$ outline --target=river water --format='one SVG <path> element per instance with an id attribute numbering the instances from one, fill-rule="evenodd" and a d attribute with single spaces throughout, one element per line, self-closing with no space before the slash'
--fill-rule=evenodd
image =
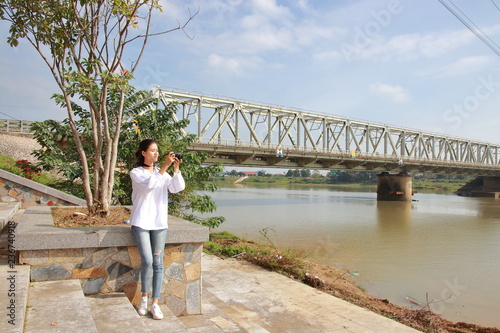
<path id="1" fill-rule="evenodd" d="M 251 240 L 264 241 L 263 232 L 279 247 L 294 249 L 305 255 L 322 263 L 348 270 L 358 284 L 375 297 L 388 299 L 393 303 L 410 307 L 416 307 L 409 299 L 424 305 L 430 300 L 433 311 L 452 321 L 462 321 L 500 328 L 500 201 L 492 198 L 466 198 L 448 194 L 416 193 L 410 203 L 392 202 L 377 202 L 375 192 L 358 188 L 354 190 L 325 187 L 284 187 L 240 185 L 230 188 L 224 188 L 212 195 L 217 205 L 216 215 L 225 216 L 228 220 L 214 231 L 227 231 Z"/>

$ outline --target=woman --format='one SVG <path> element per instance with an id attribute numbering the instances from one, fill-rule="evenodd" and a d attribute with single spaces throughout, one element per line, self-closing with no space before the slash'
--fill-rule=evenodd
<path id="1" fill-rule="evenodd" d="M 148 294 L 152 274 L 152 302 L 150 310 L 154 319 L 162 319 L 163 315 L 158 304 L 163 278 L 163 255 L 168 226 L 168 191 L 176 193 L 185 189 L 185 183 L 179 169 L 180 160 L 172 152 L 167 155 L 160 168 L 154 166 L 158 159 L 158 146 L 154 140 L 142 140 L 136 153 L 136 163 L 137 167 L 131 170 L 130 175 L 132 182 L 132 200 L 133 206 L 130 219 L 132 232 L 137 243 L 141 258 L 141 300 L 138 309 L 139 315 L 145 316 L 148 311 Z M 166 171 L 173 163 L 173 173 L 171 177 Z"/>

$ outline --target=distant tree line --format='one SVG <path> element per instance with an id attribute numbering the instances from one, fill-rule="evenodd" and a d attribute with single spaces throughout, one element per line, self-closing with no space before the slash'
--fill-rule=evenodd
<path id="1" fill-rule="evenodd" d="M 276 179 L 280 178 L 291 179 L 289 180 L 295 179 L 301 182 L 336 184 L 377 184 L 377 176 L 380 172 L 341 170 L 333 170 L 327 173 L 322 174 L 316 170 L 312 171 L 308 169 L 289 169 L 285 174 L 270 174 L 262 170 L 256 172 L 256 177 L 264 177 Z M 448 181 L 452 182 L 459 181 L 464 181 L 472 177 L 463 175 L 425 174 L 417 173 L 419 174 L 412 174 L 414 180 L 419 181 Z M 224 176 L 242 177 L 246 175 L 246 173 L 240 171 L 232 170 L 225 173 Z"/>

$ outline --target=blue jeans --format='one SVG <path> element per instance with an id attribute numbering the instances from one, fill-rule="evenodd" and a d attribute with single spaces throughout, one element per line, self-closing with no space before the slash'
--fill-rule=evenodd
<path id="1" fill-rule="evenodd" d="M 152 274 L 152 298 L 160 298 L 160 294 L 163 278 L 163 256 L 166 238 L 168 229 L 152 230 L 146 230 L 136 226 L 132 226 L 131 229 L 134 237 L 136 241 L 141 258 L 141 293 L 148 293 Z"/>

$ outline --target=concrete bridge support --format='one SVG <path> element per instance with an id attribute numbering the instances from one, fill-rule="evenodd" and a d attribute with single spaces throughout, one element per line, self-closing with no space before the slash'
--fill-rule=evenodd
<path id="1" fill-rule="evenodd" d="M 377 201 L 411 201 L 413 192 L 412 187 L 412 176 L 408 174 L 404 173 L 394 174 L 389 174 L 388 172 L 384 172 L 378 175 L 377 196 Z"/>
<path id="2" fill-rule="evenodd" d="M 500 199 L 500 177 L 486 176 L 477 177 L 465 185 L 456 192 L 459 196 L 482 197 L 492 197 Z"/>
<path id="3" fill-rule="evenodd" d="M 488 192 L 500 192 L 500 177 L 484 177 L 483 184 L 483 191 Z"/>

